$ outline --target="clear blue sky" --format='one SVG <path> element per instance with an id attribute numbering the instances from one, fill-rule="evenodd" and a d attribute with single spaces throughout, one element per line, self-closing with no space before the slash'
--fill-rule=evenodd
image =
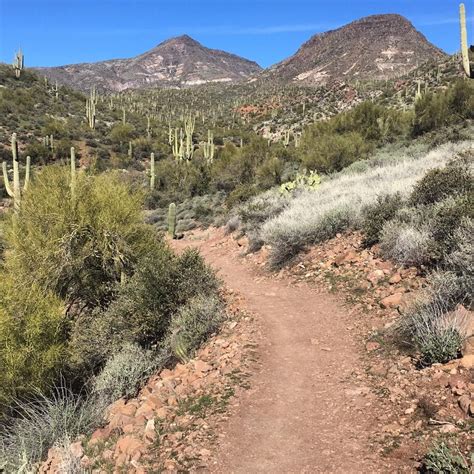
<path id="1" fill-rule="evenodd" d="M 363 16 L 378 13 L 398 13 L 404 15 L 434 43 L 449 53 L 458 50 L 459 33 L 458 20 L 458 0 L 0 0 L 0 61 L 10 63 L 18 46 L 23 48 L 26 66 L 48 66 L 133 56 L 146 51 L 167 38 L 186 33 L 209 47 L 223 49 L 256 61 L 263 66 L 268 66 L 294 53 L 301 44 L 313 34 L 337 27 Z M 466 0 L 472 42 L 474 42 L 474 0 Z"/>

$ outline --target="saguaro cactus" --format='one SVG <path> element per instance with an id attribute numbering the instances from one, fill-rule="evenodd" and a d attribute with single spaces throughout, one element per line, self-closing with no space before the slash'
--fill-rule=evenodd
<path id="1" fill-rule="evenodd" d="M 184 155 L 188 161 L 189 160 L 192 159 L 194 150 L 193 139 L 194 130 L 195 126 L 195 118 L 190 114 L 184 118 L 185 142 L 185 153 Z"/>
<path id="2" fill-rule="evenodd" d="M 468 39 L 467 35 L 466 16 L 465 6 L 462 2 L 460 5 L 460 17 L 461 39 L 461 51 L 463 63 L 463 67 L 466 74 L 469 78 L 474 78 L 474 68 L 471 68 L 469 53 Z M 471 49 L 473 48 L 471 45 Z"/>
<path id="3" fill-rule="evenodd" d="M 20 208 L 22 190 L 20 181 L 19 160 L 18 153 L 17 134 L 12 134 L 11 142 L 13 162 L 13 188 L 10 184 L 7 167 L 7 163 L 3 161 L 2 167 L 5 186 L 7 193 L 14 201 L 14 208 L 17 213 Z M 23 190 L 26 191 L 28 187 L 30 179 L 30 174 L 31 160 L 30 156 L 27 156 L 26 163 L 25 181 L 24 183 Z"/>
<path id="4" fill-rule="evenodd" d="M 71 146 L 70 153 L 70 168 L 71 172 L 70 187 L 72 199 L 75 199 L 76 193 L 76 165 L 75 148 Z"/>
<path id="5" fill-rule="evenodd" d="M 22 52 L 21 47 L 15 54 L 13 65 L 13 67 L 15 71 L 15 75 L 18 80 L 21 76 L 21 72 L 24 68 L 24 56 Z"/>
<path id="6" fill-rule="evenodd" d="M 208 138 L 207 143 L 203 143 L 203 148 L 204 158 L 209 162 L 207 163 L 212 163 L 214 158 L 215 151 L 214 136 L 212 131 L 208 129 Z"/>
<path id="7" fill-rule="evenodd" d="M 176 236 L 176 204 L 172 202 L 169 206 L 168 215 L 168 233 L 173 240 Z"/>
<path id="8" fill-rule="evenodd" d="M 155 187 L 155 177 L 156 179 L 155 170 L 155 154 L 152 152 L 150 156 L 150 188 L 153 190 Z"/>
<path id="9" fill-rule="evenodd" d="M 90 93 L 90 98 L 86 100 L 86 117 L 88 121 L 89 126 L 91 129 L 95 129 L 96 115 L 96 105 L 98 100 L 97 95 L 97 93 L 95 87 L 92 87 Z"/>

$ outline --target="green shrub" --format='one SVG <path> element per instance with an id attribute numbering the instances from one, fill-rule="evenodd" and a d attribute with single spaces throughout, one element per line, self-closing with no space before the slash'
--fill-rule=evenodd
<path id="1" fill-rule="evenodd" d="M 31 184 L 23 199 L 18 219 L 12 220 L 6 231 L 7 246 L 9 250 L 6 265 L 7 269 L 18 276 L 25 286 L 35 284 L 54 292 L 75 308 L 92 308 L 105 305 L 112 299 L 116 285 L 123 276 L 133 272 L 135 264 L 154 244 L 156 238 L 152 228 L 143 222 L 141 207 L 143 198 L 141 194 L 133 191 L 119 180 L 118 176 L 111 174 L 89 177 L 83 174 L 78 176 L 75 201 L 71 196 L 68 170 L 54 166 L 43 169 Z"/>
<path id="2" fill-rule="evenodd" d="M 444 168 L 439 168 L 429 171 L 415 186 L 410 197 L 410 202 L 413 206 L 431 204 L 445 199 L 451 196 L 456 196 L 472 192 L 474 191 L 474 177 L 469 166 L 459 161 L 452 161 Z"/>
<path id="3" fill-rule="evenodd" d="M 74 326 L 71 339 L 71 350 L 75 368 L 87 373 L 102 365 L 125 343 L 132 343 L 147 347 L 159 345 L 166 336 L 173 315 L 192 298 L 200 294 L 210 297 L 217 292 L 218 282 L 214 274 L 196 250 L 188 250 L 180 256 L 175 256 L 163 243 L 161 248 L 150 249 L 150 253 L 140 261 L 136 273 L 120 286 L 116 298 L 105 311 L 97 311 L 89 315 L 81 316 Z"/>
<path id="4" fill-rule="evenodd" d="M 437 362 L 446 362 L 457 357 L 467 333 L 467 322 L 465 312 L 456 308 L 459 303 L 467 304 L 466 297 L 466 289 L 462 278 L 454 273 L 437 271 L 431 274 L 427 280 L 427 285 L 423 292 L 412 304 L 405 313 L 397 328 L 397 332 L 403 341 L 412 343 L 415 348 L 420 351 L 422 364 L 427 365 Z"/>
<path id="5" fill-rule="evenodd" d="M 64 313 L 64 306 L 60 300 L 50 292 L 42 291 L 37 284 L 26 286 L 21 282 L 7 274 L 1 273 L 0 279 L 0 413 L 12 398 L 21 397 L 31 393 L 35 389 L 46 389 L 56 378 L 60 369 L 64 367 L 67 357 L 66 341 L 67 323 Z"/>
<path id="6" fill-rule="evenodd" d="M 399 209 L 402 207 L 404 202 L 400 194 L 398 193 L 392 195 L 378 196 L 375 203 L 365 206 L 362 210 L 362 223 L 361 228 L 364 235 L 364 245 L 371 246 L 379 242 L 381 232 L 385 223 L 393 218 Z"/>
<path id="7" fill-rule="evenodd" d="M 135 396 L 137 392 L 150 375 L 159 368 L 163 367 L 169 357 L 165 351 L 157 352 L 143 349 L 139 346 L 134 344 L 125 344 L 109 359 L 102 370 L 93 380 L 93 392 L 110 403 L 122 397 L 129 398 Z"/>
<path id="8" fill-rule="evenodd" d="M 232 209 L 234 207 L 243 203 L 248 200 L 252 197 L 258 194 L 258 188 L 251 184 L 242 184 L 236 186 L 234 190 L 229 194 L 225 201 L 225 204 L 228 209 Z"/>
<path id="9" fill-rule="evenodd" d="M 430 366 L 434 363 L 441 363 L 443 364 L 455 359 L 459 356 L 463 341 L 463 337 L 457 329 L 452 327 L 445 328 L 437 328 L 428 334 L 424 334 L 414 339 L 421 353 L 421 363 L 426 366 Z"/>
<path id="10" fill-rule="evenodd" d="M 193 355 L 194 351 L 213 333 L 218 329 L 224 318 L 224 314 L 222 302 L 216 297 L 211 298 L 201 295 L 193 298 L 174 315 L 171 321 L 170 328 L 170 347 L 176 357 L 185 360 Z"/>
<path id="11" fill-rule="evenodd" d="M 458 449 L 449 447 L 445 442 L 439 442 L 433 446 L 431 450 L 424 456 L 424 465 L 426 472 L 436 474 L 469 474 L 470 471 L 467 463 Z"/>
<path id="12" fill-rule="evenodd" d="M 373 148 L 370 143 L 365 141 L 362 136 L 354 132 L 343 134 L 334 134 L 322 135 L 315 142 L 311 143 L 311 147 L 308 146 L 303 157 L 303 164 L 307 169 L 325 173 L 339 171 L 357 161 L 368 157 Z"/>
<path id="13" fill-rule="evenodd" d="M 457 230 L 465 219 L 474 219 L 474 191 L 469 194 L 465 194 L 457 197 L 451 197 L 433 205 L 433 216 L 429 223 L 432 237 L 436 244 L 435 256 L 438 261 L 443 263 L 450 252 L 455 248 L 457 243 L 455 235 Z"/>

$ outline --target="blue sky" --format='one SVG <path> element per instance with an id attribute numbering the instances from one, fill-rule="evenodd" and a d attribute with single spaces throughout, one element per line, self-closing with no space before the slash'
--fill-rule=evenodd
<path id="1" fill-rule="evenodd" d="M 146 51 L 167 38 L 186 33 L 209 47 L 223 49 L 256 61 L 263 66 L 269 66 L 294 53 L 302 43 L 315 33 L 335 28 L 363 16 L 379 13 L 398 13 L 405 16 L 434 43 L 449 53 L 455 52 L 458 48 L 459 35 L 458 18 L 458 0 L 76 0 L 0 0 L 0 61 L 11 63 L 14 51 L 20 46 L 24 50 L 26 66 L 48 66 L 133 56 Z M 467 0 L 470 32 L 474 30 L 474 0 Z M 474 42 L 474 32 L 470 38 Z"/>

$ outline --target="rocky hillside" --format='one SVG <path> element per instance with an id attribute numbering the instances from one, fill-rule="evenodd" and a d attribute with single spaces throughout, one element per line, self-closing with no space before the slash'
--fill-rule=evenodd
<path id="1" fill-rule="evenodd" d="M 442 59 L 446 55 L 438 48 L 432 44 L 405 18 L 396 14 L 385 14 L 366 17 L 335 30 L 315 35 L 300 48 L 296 54 L 272 67 L 265 75 L 276 80 L 312 85 L 321 85 L 335 80 L 358 79 L 389 79 L 406 74 L 428 60 Z"/>
<path id="2" fill-rule="evenodd" d="M 260 66 L 256 63 L 226 52 L 207 48 L 189 36 L 185 35 L 167 40 L 154 48 L 134 58 L 111 60 L 93 63 L 85 63 L 46 68 L 38 68 L 39 72 L 54 81 L 80 89 L 85 90 L 94 85 L 101 89 L 115 91 L 148 86 L 171 87 L 185 87 L 209 83 L 231 83 L 240 82 L 247 79 L 261 71 Z"/>

